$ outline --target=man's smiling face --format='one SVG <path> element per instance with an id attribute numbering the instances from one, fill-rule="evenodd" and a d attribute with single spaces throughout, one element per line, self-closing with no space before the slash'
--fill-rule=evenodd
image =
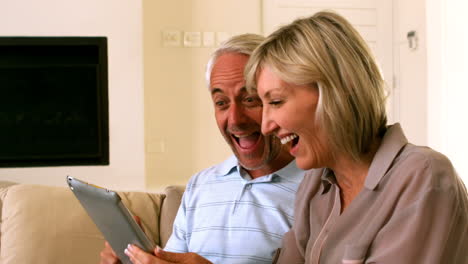
<path id="1" fill-rule="evenodd" d="M 278 140 L 272 136 L 265 137 L 261 133 L 262 109 L 262 105 L 258 95 L 248 93 L 245 87 L 245 82 L 243 72 L 246 64 L 248 60 L 248 56 L 235 53 L 225 53 L 218 57 L 214 65 L 211 73 L 210 86 L 210 90 L 215 109 L 215 117 L 220 131 L 238 159 L 240 163 L 245 169 L 252 170 L 259 169 L 276 158 L 281 150 L 281 146 Z"/>

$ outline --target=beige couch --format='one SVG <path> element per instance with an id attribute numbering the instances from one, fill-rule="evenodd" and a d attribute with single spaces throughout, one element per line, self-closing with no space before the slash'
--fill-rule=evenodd
<path id="1" fill-rule="evenodd" d="M 78 264 L 99 263 L 99 253 L 102 249 L 104 244 L 104 238 L 90 219 L 70 190 L 66 187 L 56 187 L 13 183 L 0 181 L 0 264 Z M 180 186 L 170 186 L 162 193 L 124 192 L 119 192 L 123 201 L 134 214 L 140 216 L 144 230 L 147 234 L 156 244 L 164 246 L 172 231 L 172 223 L 176 214 L 184 188 Z"/>

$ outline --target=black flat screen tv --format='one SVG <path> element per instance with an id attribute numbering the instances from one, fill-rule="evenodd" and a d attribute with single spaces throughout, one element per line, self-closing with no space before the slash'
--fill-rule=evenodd
<path id="1" fill-rule="evenodd" d="M 0 37 L 0 167 L 68 166 L 73 165 L 109 165 L 108 86 L 108 58 L 106 37 Z"/>

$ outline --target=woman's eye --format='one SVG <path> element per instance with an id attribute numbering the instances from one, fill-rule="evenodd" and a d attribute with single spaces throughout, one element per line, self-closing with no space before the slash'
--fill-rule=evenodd
<path id="1" fill-rule="evenodd" d="M 268 103 L 273 106 L 278 106 L 282 104 L 284 102 L 281 100 L 273 100 Z"/>

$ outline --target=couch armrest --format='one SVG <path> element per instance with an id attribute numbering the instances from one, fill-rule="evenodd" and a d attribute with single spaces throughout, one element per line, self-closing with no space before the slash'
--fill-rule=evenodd
<path id="1" fill-rule="evenodd" d="M 161 208 L 160 225 L 160 246 L 164 248 L 168 240 L 172 233 L 173 223 L 175 218 L 181 202 L 182 196 L 185 190 L 185 186 L 176 185 L 172 186 L 169 186 L 165 188 L 164 192 L 166 196 L 164 200 Z"/>
<path id="2" fill-rule="evenodd" d="M 1 219 L 2 213 L 3 201 L 6 195 L 8 188 L 9 187 L 17 183 L 6 181 L 0 181 L 0 221 Z M 1 226 L 1 220 L 0 222 L 0 228 Z"/>
<path id="3" fill-rule="evenodd" d="M 0 181 L 0 249 L 1 247 L 1 225 L 3 221 L 2 220 L 3 202 L 7 193 L 9 187 L 17 183 L 6 181 Z M 0 258 L 0 264 L 1 262 L 1 256 Z"/>
<path id="4" fill-rule="evenodd" d="M 99 254 L 104 245 L 104 239 L 102 235 L 69 189 L 65 187 L 58 187 L 23 184 L 17 184 L 8 187 L 4 197 L 1 217 L 0 244 L 0 264 L 32 263 L 39 264 L 62 263 L 72 264 L 93 263 L 99 263 Z M 150 237 L 157 243 L 159 242 L 159 221 L 160 207 L 164 194 L 141 193 L 135 192 L 119 192 L 125 205 L 136 215 L 140 216 L 145 230 Z"/>

